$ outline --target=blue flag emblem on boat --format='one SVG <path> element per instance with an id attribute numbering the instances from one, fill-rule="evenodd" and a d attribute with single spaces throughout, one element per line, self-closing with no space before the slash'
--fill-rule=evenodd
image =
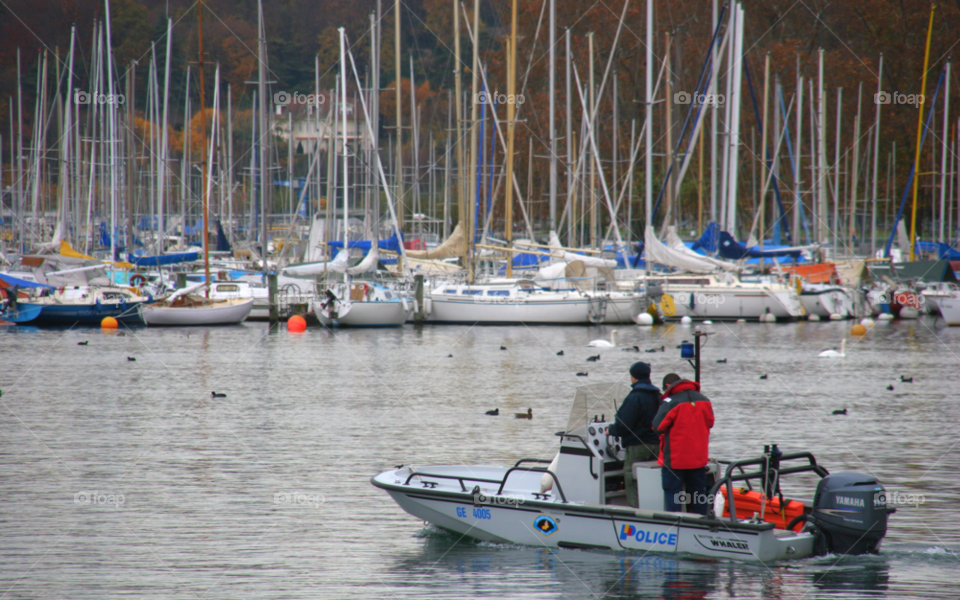
<path id="1" fill-rule="evenodd" d="M 553 518 L 547 515 L 539 515 L 534 521 L 534 527 L 541 533 L 547 537 L 559 529 Z"/>

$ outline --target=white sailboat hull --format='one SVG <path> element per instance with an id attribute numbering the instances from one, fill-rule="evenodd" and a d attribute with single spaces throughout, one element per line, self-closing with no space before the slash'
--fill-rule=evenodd
<path id="1" fill-rule="evenodd" d="M 468 297 L 459 298 L 433 294 L 431 314 L 427 318 L 427 322 L 438 323 L 534 324 L 589 324 L 590 299 L 574 293 L 556 295 L 548 299 L 506 298 L 488 302 Z"/>
<path id="2" fill-rule="evenodd" d="M 631 324 L 638 313 L 645 311 L 646 305 L 643 301 L 643 294 L 619 292 L 610 293 L 588 293 L 593 299 L 590 318 L 592 322 L 606 324 Z"/>
<path id="3" fill-rule="evenodd" d="M 140 306 L 141 319 L 149 326 L 193 326 L 238 324 L 244 321 L 249 315 L 252 310 L 254 299 L 242 300 L 226 300 L 203 306 L 173 307 L 154 304 Z"/>
<path id="4" fill-rule="evenodd" d="M 688 289 L 676 291 L 665 285 L 664 292 L 672 294 L 676 308 L 675 318 L 688 316 L 694 319 L 759 319 L 763 314 L 771 313 L 778 319 L 790 319 L 800 317 L 802 313 L 799 299 L 795 293 L 771 291 L 759 289 L 724 289 L 710 288 L 700 291 Z"/>
<path id="5" fill-rule="evenodd" d="M 347 327 L 383 327 L 402 326 L 408 319 L 411 311 L 404 308 L 403 302 L 361 302 L 355 301 L 348 304 L 349 309 L 341 313 L 329 313 L 321 308 L 320 303 L 314 303 L 313 308 L 316 315 L 322 324 L 326 326 Z"/>
<path id="6" fill-rule="evenodd" d="M 854 301 L 844 289 L 836 287 L 832 287 L 819 290 L 805 290 L 800 296 L 801 304 L 808 315 L 814 314 L 823 319 L 829 319 L 834 313 L 844 318 L 854 317 Z"/>
<path id="7" fill-rule="evenodd" d="M 960 326 L 960 296 L 955 295 L 948 297 L 940 297 L 937 302 L 940 313 L 948 326 Z"/>

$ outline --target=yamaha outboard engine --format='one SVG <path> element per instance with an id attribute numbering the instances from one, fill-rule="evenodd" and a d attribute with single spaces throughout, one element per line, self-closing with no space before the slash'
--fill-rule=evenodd
<path id="1" fill-rule="evenodd" d="M 825 476 L 818 484 L 814 498 L 813 512 L 805 517 L 807 522 L 816 526 L 820 535 L 813 551 L 819 555 L 829 553 L 853 555 L 878 552 L 881 541 L 886 532 L 888 515 L 896 510 L 887 507 L 885 490 L 873 476 L 855 472 L 841 472 Z"/>

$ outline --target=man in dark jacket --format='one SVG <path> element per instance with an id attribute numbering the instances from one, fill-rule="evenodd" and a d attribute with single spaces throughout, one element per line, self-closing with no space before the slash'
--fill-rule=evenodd
<path id="1" fill-rule="evenodd" d="M 690 501 L 689 511 L 705 515 L 707 511 L 706 492 L 706 467 L 709 457 L 709 434 L 715 420 L 710 400 L 700 393 L 699 383 L 681 379 L 678 375 L 671 373 L 664 377 L 662 403 L 653 421 L 653 427 L 660 435 L 660 453 L 658 461 L 662 468 L 662 485 L 664 492 L 664 507 L 667 511 L 682 512 L 682 505 Z"/>
<path id="2" fill-rule="evenodd" d="M 614 424 L 608 428 L 608 434 L 621 438 L 621 442 L 625 450 L 624 471 L 625 488 L 629 505 L 638 508 L 638 492 L 633 470 L 633 462 L 650 461 L 657 459 L 656 446 L 658 442 L 658 434 L 653 431 L 652 424 L 659 405 L 659 389 L 651 383 L 650 376 L 651 369 L 649 363 L 635 362 L 630 369 L 632 389 L 619 408 Z"/>

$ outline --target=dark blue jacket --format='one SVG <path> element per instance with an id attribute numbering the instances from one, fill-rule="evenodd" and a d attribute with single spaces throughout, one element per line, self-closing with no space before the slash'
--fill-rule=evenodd
<path id="1" fill-rule="evenodd" d="M 611 435 L 620 437 L 624 448 L 642 443 L 655 447 L 659 447 L 659 436 L 651 427 L 659 409 L 660 393 L 659 389 L 651 383 L 649 379 L 645 379 L 633 384 L 632 390 L 624 400 L 617 413 L 615 423 L 609 428 Z"/>

